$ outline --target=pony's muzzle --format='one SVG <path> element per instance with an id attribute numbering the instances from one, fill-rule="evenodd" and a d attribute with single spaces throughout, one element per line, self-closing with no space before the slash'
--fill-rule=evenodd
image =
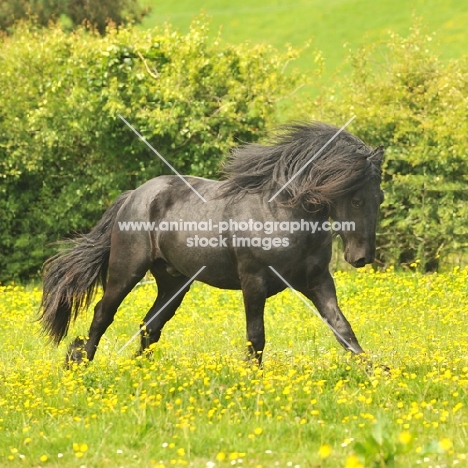
<path id="1" fill-rule="evenodd" d="M 353 267 L 358 268 L 364 267 L 366 264 L 366 260 L 365 258 L 361 258 L 351 263 Z"/>
<path id="2" fill-rule="evenodd" d="M 363 268 L 366 264 L 370 264 L 374 262 L 375 258 L 375 253 L 360 252 L 362 253 L 357 252 L 355 255 L 350 255 L 349 251 L 345 251 L 345 260 L 355 268 Z"/>

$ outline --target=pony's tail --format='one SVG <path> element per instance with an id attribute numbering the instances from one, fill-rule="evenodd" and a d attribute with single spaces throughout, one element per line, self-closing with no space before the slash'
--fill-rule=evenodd
<path id="1" fill-rule="evenodd" d="M 42 313 L 39 318 L 45 331 L 57 345 L 66 336 L 72 319 L 75 320 L 80 310 L 89 306 L 100 283 L 105 288 L 110 250 L 111 236 L 114 222 L 119 210 L 127 199 L 131 192 L 131 190 L 120 195 L 104 214 L 102 218 L 88 235 L 81 235 L 74 239 L 65 242 L 66 248 L 46 261 L 43 266 L 43 294 L 41 304 Z"/>

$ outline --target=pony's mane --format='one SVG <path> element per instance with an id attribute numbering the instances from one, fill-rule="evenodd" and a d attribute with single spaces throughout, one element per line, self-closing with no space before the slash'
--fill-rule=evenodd
<path id="1" fill-rule="evenodd" d="M 298 205 L 320 207 L 333 205 L 333 200 L 359 189 L 369 180 L 374 177 L 380 178 L 380 159 L 371 157 L 378 152 L 367 146 L 358 138 L 344 130 L 330 143 L 323 149 L 327 142 L 337 134 L 339 128 L 323 123 L 313 122 L 311 123 L 296 123 L 280 127 L 278 132 L 266 145 L 256 144 L 248 144 L 234 149 L 224 164 L 221 171 L 223 181 L 221 189 L 224 194 L 241 195 L 247 193 L 267 192 L 273 195 L 292 179 L 277 199 L 282 205 L 291 206 Z M 319 153 L 305 169 L 301 170 L 317 153 Z"/>

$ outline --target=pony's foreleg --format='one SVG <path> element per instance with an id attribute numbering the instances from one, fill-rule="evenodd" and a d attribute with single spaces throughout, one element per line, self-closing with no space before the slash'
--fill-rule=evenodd
<path id="1" fill-rule="evenodd" d="M 249 276 L 242 278 L 241 284 L 243 295 L 246 318 L 247 338 L 248 346 L 247 350 L 249 359 L 256 359 L 261 366 L 265 344 L 264 311 L 266 297 L 266 293 L 264 289 L 262 278 Z"/>
<path id="2" fill-rule="evenodd" d="M 334 333 L 337 340 L 344 348 L 356 354 L 364 353 L 349 323 L 339 308 L 337 301 L 336 291 L 333 279 L 329 272 L 325 271 L 319 275 L 309 279 L 309 288 L 300 290 L 303 294 L 313 302 L 323 319 L 330 327 Z"/>

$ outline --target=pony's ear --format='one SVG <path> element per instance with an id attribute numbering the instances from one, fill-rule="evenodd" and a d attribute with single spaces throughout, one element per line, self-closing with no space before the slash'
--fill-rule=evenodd
<path id="1" fill-rule="evenodd" d="M 368 158 L 374 162 L 376 162 L 379 166 L 382 164 L 384 156 L 384 151 L 385 151 L 383 146 L 380 146 L 376 148 Z"/>

